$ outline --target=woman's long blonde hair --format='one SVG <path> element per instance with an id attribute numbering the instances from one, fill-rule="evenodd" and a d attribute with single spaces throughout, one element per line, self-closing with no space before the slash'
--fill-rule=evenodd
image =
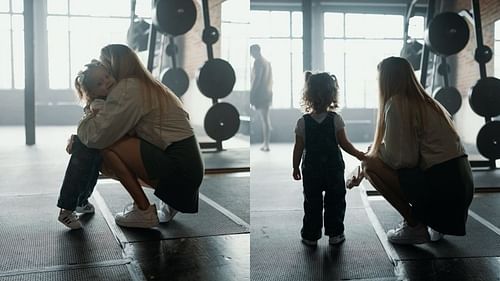
<path id="1" fill-rule="evenodd" d="M 443 118 L 444 118 L 451 128 L 455 130 L 452 122 L 447 113 L 443 109 L 425 90 L 418 81 L 410 64 L 406 59 L 399 57 L 388 57 L 380 62 L 378 66 L 379 76 L 379 103 L 376 129 L 373 143 L 368 155 L 376 156 L 385 134 L 385 106 L 388 100 L 397 95 L 401 97 L 395 105 L 399 107 L 402 114 L 401 118 L 411 123 L 410 125 L 419 132 L 424 125 L 428 122 L 432 122 L 432 120 L 427 120 L 425 114 L 425 107 L 429 106 L 433 109 Z"/>
<path id="2" fill-rule="evenodd" d="M 110 71 L 112 75 L 116 80 L 118 82 L 123 79 L 128 78 L 136 78 L 140 80 L 145 88 L 143 92 L 146 104 L 151 104 L 152 100 L 154 94 L 162 93 L 166 94 L 170 90 L 156 79 L 153 76 L 145 67 L 135 52 L 126 45 L 118 44 L 111 44 L 101 48 L 100 60 Z"/>

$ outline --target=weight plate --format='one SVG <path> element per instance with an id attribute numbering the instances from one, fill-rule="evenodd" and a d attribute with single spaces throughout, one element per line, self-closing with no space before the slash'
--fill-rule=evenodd
<path id="1" fill-rule="evenodd" d="M 447 87 L 445 88 L 440 88 L 439 87 L 437 91 L 435 91 L 434 98 L 448 111 L 450 115 L 454 115 L 460 108 L 462 103 L 462 98 L 460 93 L 456 88 L 452 87 Z"/>
<path id="2" fill-rule="evenodd" d="M 214 104 L 208 111 L 205 117 L 204 122 L 204 127 L 206 132 L 208 136 L 215 140 L 220 141 L 226 140 L 232 137 L 236 134 L 239 129 L 240 123 L 239 114 L 236 108 L 232 105 L 228 103 L 223 102 Z"/>
<path id="3" fill-rule="evenodd" d="M 477 147 L 480 154 L 489 159 L 500 159 L 500 121 L 492 121 L 485 124 L 480 130 L 477 137 L 476 142 Z"/>
<path id="4" fill-rule="evenodd" d="M 174 92 L 176 96 L 180 97 L 185 94 L 189 87 L 189 78 L 187 74 L 183 69 L 179 68 L 169 68 L 171 69 L 164 70 L 161 75 L 161 82 Z"/>
<path id="5" fill-rule="evenodd" d="M 232 91 L 236 80 L 235 73 L 231 65 L 226 61 L 222 59 L 216 58 L 217 59 L 207 60 L 200 70 L 198 74 L 197 81 L 197 85 L 202 94 L 210 98 L 223 98 L 230 94 Z"/>
<path id="6" fill-rule="evenodd" d="M 158 0 L 153 10 L 153 22 L 158 31 L 166 35 L 171 35 L 175 36 L 183 34 L 190 30 L 196 22 L 196 15 L 197 13 L 196 8 L 192 0 Z"/>
<path id="7" fill-rule="evenodd" d="M 465 47 L 469 39 L 469 28 L 466 21 L 459 15 L 453 12 L 446 12 L 437 15 L 432 19 L 425 33 L 425 38 L 426 44 L 430 46 L 435 53 L 446 56 L 458 53 Z"/>
<path id="8" fill-rule="evenodd" d="M 469 103 L 473 111 L 477 114 L 484 117 L 494 117 L 500 115 L 500 79 L 493 77 L 488 77 L 479 80 L 472 88 L 472 90 L 469 96 Z"/>

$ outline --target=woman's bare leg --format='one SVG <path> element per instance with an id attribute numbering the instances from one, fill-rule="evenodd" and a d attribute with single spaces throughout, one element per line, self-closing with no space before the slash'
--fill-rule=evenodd
<path id="1" fill-rule="evenodd" d="M 105 167 L 111 170 L 116 176 L 129 193 L 138 207 L 143 210 L 149 208 L 150 204 L 138 180 L 138 177 L 153 187 L 153 183 L 143 180 L 148 178 L 147 173 L 142 160 L 140 152 L 140 140 L 136 138 L 125 137 L 106 149 L 102 150 L 102 153 Z"/>
<path id="2" fill-rule="evenodd" d="M 397 173 L 378 158 L 369 158 L 363 162 L 363 167 L 365 175 L 370 182 L 395 209 L 400 213 L 410 226 L 415 226 L 418 222 L 411 216 L 411 206 L 401 190 Z"/>

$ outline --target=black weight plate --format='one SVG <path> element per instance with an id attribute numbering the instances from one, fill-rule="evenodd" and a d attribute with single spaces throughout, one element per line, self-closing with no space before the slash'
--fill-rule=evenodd
<path id="1" fill-rule="evenodd" d="M 191 29 L 196 21 L 197 12 L 194 4 L 192 0 L 158 0 L 153 10 L 153 22 L 158 31 L 164 34 L 169 35 L 177 36 L 185 33 Z"/>
<path id="2" fill-rule="evenodd" d="M 484 117 L 494 117 L 500 115 L 500 79 L 492 77 L 488 77 L 479 80 L 472 88 L 472 90 L 469 96 L 469 103 L 473 111 L 477 114 Z"/>
<path id="3" fill-rule="evenodd" d="M 236 134 L 239 129 L 240 123 L 239 114 L 236 108 L 231 104 L 222 102 L 214 104 L 208 111 L 205 117 L 204 122 L 204 127 L 206 132 L 208 136 L 215 140 L 220 141 L 226 140 L 232 137 Z"/>
<path id="4" fill-rule="evenodd" d="M 231 65 L 226 61 L 222 59 L 217 58 L 206 61 L 200 70 L 198 74 L 197 81 L 197 85 L 202 94 L 210 98 L 223 98 L 230 94 L 232 91 L 236 80 L 235 73 Z"/>
<path id="5" fill-rule="evenodd" d="M 466 21 L 459 15 L 453 12 L 446 12 L 437 15 L 432 19 L 425 33 L 425 38 L 426 44 L 430 46 L 435 53 L 446 56 L 458 53 L 465 47 L 469 39 L 469 28 Z"/>
<path id="6" fill-rule="evenodd" d="M 179 68 L 169 68 L 171 69 L 164 70 L 161 75 L 161 82 L 174 92 L 176 96 L 180 97 L 185 94 L 188 89 L 189 85 L 189 78 L 187 74 L 183 69 Z"/>
<path id="7" fill-rule="evenodd" d="M 454 115 L 460 108 L 462 103 L 462 98 L 460 93 L 456 88 L 452 87 L 447 87 L 445 88 L 440 88 L 435 92 L 434 97 L 449 113 L 450 115 Z"/>
<path id="8" fill-rule="evenodd" d="M 485 157 L 489 159 L 500 159 L 500 121 L 492 121 L 485 124 L 480 130 L 477 137 L 476 142 L 477 147 L 479 152 Z"/>

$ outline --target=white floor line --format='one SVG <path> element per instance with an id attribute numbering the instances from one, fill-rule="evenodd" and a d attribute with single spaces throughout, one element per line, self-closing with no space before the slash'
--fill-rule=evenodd
<path id="1" fill-rule="evenodd" d="M 199 195 L 200 199 L 216 209 L 230 219 L 237 224 L 246 228 L 249 230 L 250 229 L 250 225 L 242 219 L 237 216 L 211 199 L 201 193 L 199 193 Z"/>
<path id="2" fill-rule="evenodd" d="M 471 210 L 468 211 L 469 216 L 470 216 L 494 232 L 498 235 L 500 235 L 500 228 L 497 227 L 488 221 Z"/>
<path id="3" fill-rule="evenodd" d="M 399 261 L 401 260 L 398 254 L 392 245 L 388 242 L 386 233 L 375 214 L 368 201 L 365 188 L 364 188 L 362 183 L 359 187 L 361 196 L 365 210 L 378 238 L 382 245 L 388 257 L 393 265 L 397 266 Z"/>
<path id="4" fill-rule="evenodd" d="M 115 239 L 122 249 L 122 253 L 125 258 L 129 259 L 130 263 L 129 261 L 126 265 L 129 273 L 133 281 L 146 281 L 147 279 L 142 271 L 142 270 L 137 262 L 126 255 L 124 247 L 127 240 L 123 232 L 120 227 L 115 224 L 113 215 L 98 190 L 94 189 L 92 196 L 101 212 Z"/>

